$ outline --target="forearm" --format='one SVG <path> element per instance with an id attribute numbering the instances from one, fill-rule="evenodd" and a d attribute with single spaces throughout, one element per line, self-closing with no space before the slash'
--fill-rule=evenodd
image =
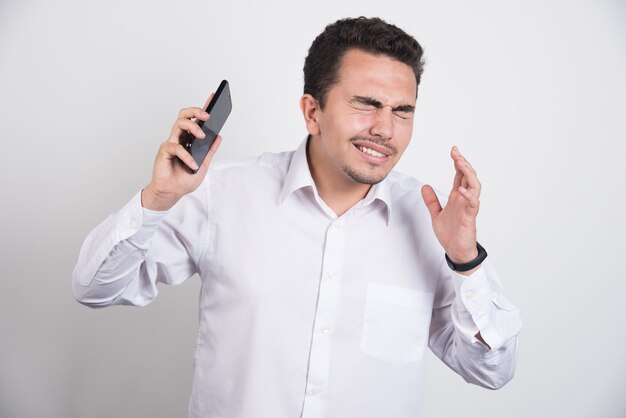
<path id="1" fill-rule="evenodd" d="M 517 335 L 496 349 L 491 349 L 480 341 L 469 341 L 465 335 L 451 327 L 443 332 L 441 337 L 449 342 L 443 350 L 433 350 L 447 365 L 461 376 L 465 381 L 490 389 L 499 389 L 512 379 L 515 373 L 517 361 Z M 443 335 L 449 332 L 450 336 Z"/>
<path id="2" fill-rule="evenodd" d="M 82 246 L 78 262 L 73 272 L 73 288 L 74 296 L 79 302 L 89 306 L 96 307 L 106 306 L 116 303 L 125 303 L 120 298 L 128 287 L 137 279 L 145 261 L 150 242 L 161 216 L 145 217 L 139 202 L 137 194 L 122 210 L 110 216 L 90 233 Z"/>
<path id="3" fill-rule="evenodd" d="M 125 290 L 137 279 L 145 259 L 147 248 L 138 245 L 129 238 L 118 243 L 100 265 L 93 275 L 79 265 L 75 268 L 73 283 L 74 297 L 81 303 L 93 307 L 102 307 L 118 303 L 124 303 L 120 299 Z"/>

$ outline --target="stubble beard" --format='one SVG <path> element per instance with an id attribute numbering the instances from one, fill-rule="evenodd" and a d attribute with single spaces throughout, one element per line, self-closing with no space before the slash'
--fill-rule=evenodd
<path id="1" fill-rule="evenodd" d="M 351 167 L 347 165 L 342 165 L 342 170 L 354 181 L 361 184 L 372 185 L 378 184 L 384 180 L 389 173 L 389 172 L 383 174 L 367 173 L 360 173 Z M 390 150 L 393 156 L 397 153 L 397 149 L 394 147 L 389 145 L 387 141 L 382 141 L 378 139 L 374 138 L 366 138 L 362 136 L 356 136 L 352 138 L 351 137 L 351 141 L 362 139 L 366 139 L 370 141 L 379 145 L 384 146 Z M 375 167 L 371 167 L 372 169 Z"/>
<path id="2" fill-rule="evenodd" d="M 365 175 L 356 171 L 350 167 L 343 165 L 342 170 L 354 181 L 361 184 L 374 185 L 379 183 L 384 180 L 387 174 L 381 175 L 369 174 L 371 175 Z"/>

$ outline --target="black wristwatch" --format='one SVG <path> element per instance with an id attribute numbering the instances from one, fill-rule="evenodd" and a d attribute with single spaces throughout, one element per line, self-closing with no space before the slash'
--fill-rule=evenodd
<path id="1" fill-rule="evenodd" d="M 487 257 L 487 252 L 478 242 L 476 243 L 477 247 L 478 253 L 477 257 L 470 261 L 465 263 L 455 263 L 449 258 L 447 254 L 445 254 L 445 258 L 448 265 L 453 271 L 462 272 L 471 270 L 481 264 Z"/>

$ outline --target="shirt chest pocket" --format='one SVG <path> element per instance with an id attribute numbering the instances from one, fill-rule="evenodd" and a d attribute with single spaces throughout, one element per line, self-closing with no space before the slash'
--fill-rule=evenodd
<path id="1" fill-rule="evenodd" d="M 432 310 L 433 293 L 412 289 L 404 288 L 377 283 L 369 283 L 367 291 L 361 336 L 360 347 L 361 351 L 370 356 L 392 363 L 405 363 L 418 361 L 422 358 L 428 338 L 428 331 Z"/>

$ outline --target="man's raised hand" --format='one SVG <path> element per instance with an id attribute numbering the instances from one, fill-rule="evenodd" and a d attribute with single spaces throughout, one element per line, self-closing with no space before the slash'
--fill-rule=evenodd
<path id="1" fill-rule="evenodd" d="M 217 136 L 200 168 L 196 163 L 192 156 L 180 143 L 180 136 L 187 131 L 199 139 L 203 139 L 205 135 L 193 118 L 205 121 L 210 117 L 204 110 L 210 101 L 213 95 L 211 95 L 205 104 L 204 108 L 195 107 L 185 108 L 180 111 L 177 119 L 172 128 L 169 138 L 160 145 L 153 167 L 153 173 L 151 181 L 142 191 L 142 206 L 147 209 L 159 211 L 168 210 L 183 196 L 197 189 L 204 179 L 208 170 L 209 165 L 221 142 L 221 136 Z M 191 174 L 190 169 L 199 171 L 195 174 Z"/>
<path id="2" fill-rule="evenodd" d="M 464 263 L 473 260 L 478 254 L 476 243 L 476 220 L 479 209 L 481 185 L 478 180 L 476 172 L 454 145 L 451 151 L 451 157 L 454 163 L 455 175 L 452 188 L 446 205 L 443 209 L 432 187 L 428 185 L 424 185 L 421 190 L 424 201 L 431 215 L 433 227 L 436 236 L 449 258 L 456 263 Z"/>

